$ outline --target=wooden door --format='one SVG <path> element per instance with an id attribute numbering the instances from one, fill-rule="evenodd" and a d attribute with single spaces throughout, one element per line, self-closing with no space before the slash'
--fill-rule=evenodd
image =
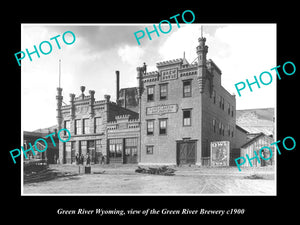
<path id="1" fill-rule="evenodd" d="M 190 141 L 186 142 L 181 142 L 177 143 L 177 163 L 178 165 L 191 164 L 195 164 L 196 162 L 196 142 L 194 141 Z"/>
<path id="2" fill-rule="evenodd" d="M 125 155 L 124 163 L 128 164 L 132 163 L 134 163 L 132 164 L 137 163 L 137 148 L 135 147 L 126 147 L 125 152 L 124 156 Z"/>

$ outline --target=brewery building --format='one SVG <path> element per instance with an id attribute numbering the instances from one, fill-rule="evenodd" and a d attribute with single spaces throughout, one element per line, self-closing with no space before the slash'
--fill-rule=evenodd
<path id="1" fill-rule="evenodd" d="M 211 154 L 210 149 L 211 142 L 222 141 L 228 141 L 230 149 L 228 154 L 236 147 L 236 102 L 235 95 L 231 95 L 222 85 L 222 73 L 220 69 L 211 59 L 207 60 L 208 46 L 205 45 L 206 37 L 200 37 L 196 48 L 197 60 L 190 64 L 185 57 L 178 59 L 160 62 L 156 63 L 157 71 L 151 72 L 146 72 L 146 66 L 138 67 L 137 72 L 139 83 L 138 91 L 140 102 L 141 138 L 140 147 L 140 164 L 175 165 L 191 164 L 202 165 L 210 165 Z"/>
<path id="2" fill-rule="evenodd" d="M 225 141 L 229 149 L 226 157 L 232 157 L 238 154 L 231 154 L 243 144 L 242 140 L 247 134 L 236 128 L 236 102 L 235 95 L 231 95 L 222 85 L 222 71 L 211 59 L 207 59 L 208 48 L 205 44 L 207 38 L 199 37 L 194 62 L 189 63 L 185 57 L 156 63 L 157 71 L 147 72 L 147 64 L 137 68 L 137 87 L 119 89 L 119 71 L 116 71 L 116 90 L 117 102 L 110 102 L 110 95 L 105 95 L 105 100 L 96 101 L 94 97 L 95 91 L 90 89 L 89 95 L 84 95 L 85 87 L 81 87 L 81 95 L 70 94 L 70 104 L 62 106 L 62 88 L 57 88 L 57 113 L 58 129 L 65 128 L 69 129 L 72 136 L 70 141 L 65 143 L 59 142 L 59 158 L 61 163 L 74 163 L 76 154 L 89 154 L 92 163 L 137 163 L 141 165 L 177 165 L 192 164 L 204 166 L 211 165 L 211 143 Z"/>
<path id="3" fill-rule="evenodd" d="M 85 87 L 81 86 L 81 93 L 77 98 L 74 94 L 70 94 L 70 105 L 62 105 L 63 96 L 62 95 L 62 88 L 57 88 L 57 113 L 58 129 L 65 128 L 69 130 L 71 134 L 71 139 L 67 142 L 59 142 L 59 157 L 60 163 L 72 164 L 76 163 L 76 156 L 90 157 L 91 164 L 110 163 L 137 163 L 137 143 L 138 133 L 136 130 L 139 124 L 138 119 L 138 113 L 122 107 L 111 101 L 109 95 L 104 96 L 105 100 L 96 101 L 94 97 L 95 91 L 90 89 L 89 95 L 84 95 Z M 119 71 L 117 71 L 117 84 L 118 86 L 119 78 Z"/>

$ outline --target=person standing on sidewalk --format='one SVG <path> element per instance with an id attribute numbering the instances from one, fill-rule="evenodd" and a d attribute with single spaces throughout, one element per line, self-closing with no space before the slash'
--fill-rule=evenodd
<path id="1" fill-rule="evenodd" d="M 87 153 L 86 160 L 86 165 L 90 165 L 90 157 L 89 153 Z"/>

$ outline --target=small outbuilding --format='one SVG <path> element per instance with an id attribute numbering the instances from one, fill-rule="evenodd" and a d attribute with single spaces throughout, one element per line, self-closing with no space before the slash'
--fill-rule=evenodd
<path id="1" fill-rule="evenodd" d="M 255 167 L 265 166 L 272 165 L 275 163 L 274 158 L 274 146 L 270 146 L 272 145 L 270 144 L 274 142 L 274 139 L 271 137 L 263 133 L 259 133 L 258 135 L 250 140 L 242 146 L 241 147 L 240 156 L 246 158 L 246 153 L 250 159 L 256 156 L 254 152 L 256 152 L 259 158 L 260 162 L 260 164 L 257 159 L 258 158 L 254 158 L 251 162 L 252 166 Z M 272 150 L 272 156 L 269 160 L 265 160 L 261 159 L 261 157 L 259 153 L 259 150 L 265 146 L 269 146 Z M 265 159 L 269 158 L 271 153 L 268 149 L 264 149 L 261 154 Z M 249 167 L 251 166 L 248 160 L 246 160 L 246 162 L 241 166 L 244 167 Z"/>

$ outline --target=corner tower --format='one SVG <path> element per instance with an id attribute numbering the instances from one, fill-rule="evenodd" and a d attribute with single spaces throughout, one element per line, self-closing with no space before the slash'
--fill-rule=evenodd
<path id="1" fill-rule="evenodd" d="M 199 84 L 200 89 L 200 93 L 203 93 L 204 88 L 205 84 L 206 74 L 206 57 L 208 50 L 208 46 L 205 45 L 206 39 L 206 38 L 202 36 L 202 26 L 201 28 L 201 36 L 198 40 L 199 44 L 196 48 L 196 50 L 198 57 L 198 75 L 197 79 Z"/>

